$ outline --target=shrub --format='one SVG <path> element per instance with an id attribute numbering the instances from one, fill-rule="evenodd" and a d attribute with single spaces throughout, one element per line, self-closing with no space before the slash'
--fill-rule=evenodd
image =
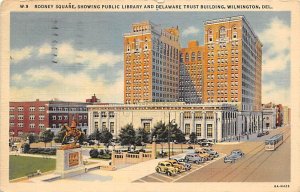
<path id="1" fill-rule="evenodd" d="M 100 149 L 99 154 L 99 155 L 103 155 L 104 154 L 104 150 L 102 149 Z"/>
<path id="2" fill-rule="evenodd" d="M 91 158 L 97 158 L 99 155 L 99 153 L 97 149 L 91 149 L 89 153 Z"/>

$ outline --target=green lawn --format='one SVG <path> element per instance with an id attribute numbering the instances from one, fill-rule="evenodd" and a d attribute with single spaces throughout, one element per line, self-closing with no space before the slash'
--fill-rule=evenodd
<path id="1" fill-rule="evenodd" d="M 18 156 L 10 155 L 9 162 L 9 179 L 15 179 L 20 177 L 27 176 L 29 173 L 34 172 L 39 169 L 42 173 L 47 171 L 54 170 L 56 165 L 56 160 L 54 159 L 49 159 L 33 157 Z"/>

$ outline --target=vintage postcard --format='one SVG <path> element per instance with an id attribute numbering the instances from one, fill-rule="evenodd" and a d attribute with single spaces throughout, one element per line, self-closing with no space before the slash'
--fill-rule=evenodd
<path id="1" fill-rule="evenodd" d="M 137 0 L 126 1 L 116 0 L 91 1 L 83 0 L 74 1 L 62 0 L 37 1 L 31 0 L 4 0 L 1 5 L 0 100 L 1 104 L 0 123 L 1 146 L 0 167 L 0 192 L 13 191 L 220 191 L 300 191 L 299 176 L 299 106 L 299 68 L 297 59 L 299 51 L 300 1 L 267 1 Z"/>

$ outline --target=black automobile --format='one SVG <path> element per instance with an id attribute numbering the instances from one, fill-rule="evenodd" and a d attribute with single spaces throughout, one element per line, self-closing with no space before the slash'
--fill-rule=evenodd
<path id="1" fill-rule="evenodd" d="M 257 137 L 261 137 L 265 135 L 264 133 L 259 133 L 258 132 Z"/>

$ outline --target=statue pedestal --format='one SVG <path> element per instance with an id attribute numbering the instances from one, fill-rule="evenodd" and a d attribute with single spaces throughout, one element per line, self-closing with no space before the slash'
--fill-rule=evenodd
<path id="1" fill-rule="evenodd" d="M 73 176 L 81 174 L 85 172 L 85 168 L 83 164 L 82 151 L 82 149 L 80 148 L 74 148 L 76 149 L 58 150 L 57 149 L 56 160 L 56 170 L 55 172 L 60 175 L 61 175 L 61 178 L 64 178 Z"/>

